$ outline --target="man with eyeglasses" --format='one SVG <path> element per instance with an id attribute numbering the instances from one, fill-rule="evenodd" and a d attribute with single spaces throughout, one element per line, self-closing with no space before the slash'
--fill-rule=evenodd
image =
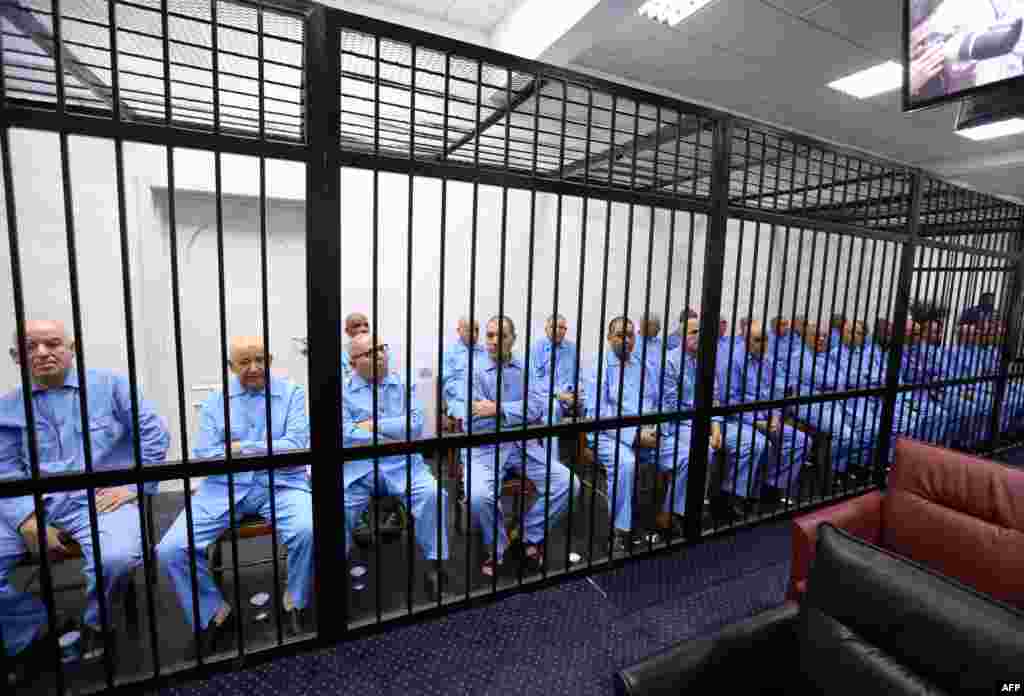
<path id="1" fill-rule="evenodd" d="M 370 334 L 361 334 L 354 337 L 350 345 L 353 375 L 344 387 L 341 406 L 344 447 L 355 447 L 415 440 L 422 436 L 423 412 L 413 385 L 406 386 L 398 373 L 389 370 L 389 350 L 387 345 L 374 341 Z M 446 523 L 447 499 L 421 454 L 381 456 L 376 464 L 374 459 L 361 459 L 345 462 L 343 470 L 346 557 L 351 551 L 353 530 L 374 496 L 393 496 L 408 504 L 413 519 L 416 539 L 426 561 L 442 561 L 448 559 L 448 541 Z M 444 588 L 446 575 L 431 562 L 423 577 L 427 594 L 433 601 Z"/>
<path id="2" fill-rule="evenodd" d="M 238 336 L 231 340 L 228 366 L 231 372 L 227 393 L 230 427 L 225 423 L 225 396 L 219 391 L 210 395 L 200 409 L 198 430 L 192 454 L 196 459 L 223 458 L 228 447 L 234 456 L 267 454 L 268 435 L 273 453 L 309 448 L 309 428 L 303 387 L 287 379 L 270 375 L 272 355 L 266 353 L 262 337 Z M 192 497 L 192 531 L 195 549 L 190 553 L 186 510 L 181 512 L 156 548 L 160 565 L 170 579 L 190 627 L 200 626 L 200 651 L 214 653 L 231 634 L 238 617 L 222 595 L 209 570 L 205 550 L 231 525 L 228 474 L 207 477 Z M 288 581 L 282 604 L 291 634 L 302 632 L 312 592 L 313 554 L 313 520 L 311 488 L 304 464 L 273 469 L 273 487 L 269 470 L 233 473 L 235 524 L 250 514 L 269 521 L 276 517 L 276 532 L 288 551 Z M 194 616 L 191 564 L 194 559 L 196 569 L 199 617 Z M 267 421 L 267 397 L 269 392 L 270 425 Z"/>
<path id="3" fill-rule="evenodd" d="M 572 479 L 569 469 L 558 460 L 558 449 L 538 437 L 526 440 L 483 445 L 469 449 L 467 470 L 471 519 L 481 530 L 487 556 L 480 566 L 483 577 L 493 577 L 502 563 L 508 543 L 502 512 L 494 494 L 505 475 L 523 470 L 536 487 L 537 499 L 526 512 L 523 521 L 523 555 L 527 568 L 535 572 L 544 566 L 545 526 L 554 527 L 567 509 L 570 496 L 579 492 L 579 481 Z M 509 317 L 495 316 L 486 324 L 485 343 L 487 355 L 474 366 L 471 383 L 459 388 L 470 397 L 461 407 L 465 410 L 463 417 L 471 420 L 471 434 L 521 428 L 527 424 L 556 424 L 560 418 L 559 410 L 548 397 L 547 387 L 532 379 L 526 392 L 523 364 L 512 352 L 516 337 L 516 327 Z"/>
<path id="4" fill-rule="evenodd" d="M 26 361 L 30 379 L 36 449 L 40 474 L 45 477 L 85 472 L 87 441 L 94 472 L 135 467 L 134 438 L 137 434 L 142 465 L 163 462 L 170 440 L 166 424 L 148 401 L 137 395 L 138 432 L 132 418 L 132 397 L 129 378 L 109 371 L 92 369 L 83 373 L 75 367 L 76 347 L 61 321 L 31 321 L 24 324 L 24 344 L 19 348 L 16 333 L 9 353 L 17 366 Z M 113 626 L 101 627 L 98 593 L 103 592 L 109 620 L 113 593 L 142 561 L 142 539 L 136 485 L 96 488 L 95 507 L 103 586 L 98 589 L 88 496 L 85 489 L 42 495 L 45 526 L 37 519 L 32 495 L 0 499 L 0 600 L 3 642 L 7 656 L 23 654 L 43 633 L 47 612 L 37 598 L 18 592 L 10 583 L 10 574 L 27 550 L 39 556 L 43 536 L 50 556 L 60 556 L 73 541 L 82 551 L 87 598 L 82 623 L 83 655 L 95 655 L 113 643 Z M 0 480 L 31 479 L 29 432 L 23 391 L 20 386 L 0 398 Z M 85 391 L 88 422 L 83 426 L 80 394 Z M 156 482 L 143 487 L 146 495 L 156 493 Z"/>

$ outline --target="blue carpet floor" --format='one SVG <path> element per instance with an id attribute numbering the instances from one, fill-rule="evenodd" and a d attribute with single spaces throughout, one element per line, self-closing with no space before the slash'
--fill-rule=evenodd
<path id="1" fill-rule="evenodd" d="M 162 692 L 168 696 L 212 696 L 216 694 L 255 696 L 302 696 L 306 694 L 403 695 L 499 694 L 504 695 L 611 694 L 613 672 L 675 642 L 713 633 L 723 626 L 782 603 L 789 574 L 789 522 L 780 522 L 704 543 L 668 556 L 633 562 L 622 568 L 532 593 L 514 596 L 484 607 L 457 612 L 437 620 L 398 629 L 317 652 L 284 658 L 254 669 L 216 676 L 206 681 L 185 683 Z"/>

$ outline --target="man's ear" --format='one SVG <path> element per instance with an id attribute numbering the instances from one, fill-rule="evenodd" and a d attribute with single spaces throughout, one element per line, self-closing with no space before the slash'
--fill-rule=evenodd
<path id="1" fill-rule="evenodd" d="M 269 353 L 267 355 L 266 364 L 267 370 L 271 367 L 273 360 L 273 355 Z"/>
<path id="2" fill-rule="evenodd" d="M 9 350 L 9 354 L 12 360 L 16 364 L 20 364 L 20 357 L 19 352 L 17 348 L 11 347 Z"/>
<path id="3" fill-rule="evenodd" d="M 76 345 L 74 341 L 75 340 L 70 340 L 68 344 L 68 348 L 69 352 L 74 353 L 76 352 Z"/>

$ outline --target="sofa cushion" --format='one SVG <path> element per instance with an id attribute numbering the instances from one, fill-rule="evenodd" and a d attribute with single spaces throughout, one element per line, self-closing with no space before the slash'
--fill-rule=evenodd
<path id="1" fill-rule="evenodd" d="M 825 523 L 818 531 L 818 548 L 803 604 L 835 619 L 927 681 L 951 692 L 997 693 L 992 688 L 1019 675 L 1024 658 L 1024 613 L 917 563 L 867 543 Z"/>
<path id="2" fill-rule="evenodd" d="M 803 677 L 818 693 L 859 695 L 866 694 L 897 694 L 921 696 L 939 696 L 948 692 L 931 683 L 895 659 L 886 651 L 864 640 L 846 626 L 813 608 L 805 608 L 800 614 L 799 637 L 799 662 Z"/>
<path id="3" fill-rule="evenodd" d="M 1013 469 L 998 463 L 902 438 L 897 441 L 894 465 L 889 478 L 889 490 L 883 498 L 881 545 L 916 560 L 997 598 L 1024 608 L 1024 470 Z"/>

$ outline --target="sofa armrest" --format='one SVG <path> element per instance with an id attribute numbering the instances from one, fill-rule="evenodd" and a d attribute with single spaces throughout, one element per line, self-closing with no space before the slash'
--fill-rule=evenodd
<path id="1" fill-rule="evenodd" d="M 788 602 L 780 606 L 731 625 L 712 637 L 682 642 L 614 674 L 616 696 L 677 696 L 690 688 L 693 693 L 718 692 L 727 684 L 729 692 L 743 692 L 742 686 L 747 683 L 756 692 L 763 694 L 767 677 L 773 672 L 785 676 L 793 671 L 783 666 L 785 661 L 795 661 L 797 645 L 796 629 L 799 606 Z M 771 670 L 750 669 L 754 663 L 774 666 Z"/>
<path id="2" fill-rule="evenodd" d="M 793 519 L 792 536 L 791 577 L 786 599 L 792 601 L 798 601 L 806 591 L 807 580 L 817 544 L 817 528 L 822 522 L 827 522 L 873 544 L 879 544 L 881 536 L 882 518 L 881 503 L 883 494 L 879 491 L 873 491 L 867 494 L 816 511 Z"/>

